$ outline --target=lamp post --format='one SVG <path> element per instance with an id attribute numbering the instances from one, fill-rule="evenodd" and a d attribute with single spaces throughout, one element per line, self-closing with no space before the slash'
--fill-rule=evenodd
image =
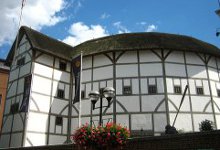
<path id="1" fill-rule="evenodd" d="M 103 89 L 100 89 L 100 92 L 96 91 L 91 91 L 89 94 L 90 100 L 91 98 L 92 107 L 93 111 L 95 109 L 100 109 L 99 118 L 99 124 L 101 127 L 102 123 L 102 108 L 105 107 L 110 107 L 110 104 L 112 99 L 115 95 L 115 89 L 112 87 L 107 87 Z M 108 105 L 104 106 L 103 105 L 103 98 L 106 98 L 108 102 Z M 95 105 L 99 98 L 100 98 L 100 105 L 99 107 L 95 107 Z"/>

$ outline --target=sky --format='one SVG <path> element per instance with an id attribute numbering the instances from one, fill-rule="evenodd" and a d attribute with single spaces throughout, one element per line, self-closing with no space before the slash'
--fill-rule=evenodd
<path id="1" fill-rule="evenodd" d="M 215 14 L 215 10 L 220 9 L 218 0 L 24 0 L 24 5 L 22 13 L 21 25 L 27 26 L 51 37 L 57 39 L 73 46 L 81 43 L 87 40 L 105 36 L 125 33 L 142 32 L 159 32 L 177 34 L 190 36 L 214 45 L 220 48 L 220 38 L 215 35 L 219 27 L 220 32 L 220 17 Z M 6 59 L 6 58 L 18 31 L 19 27 L 19 21 L 21 10 L 22 0 L 0 0 L 0 59 Z"/>

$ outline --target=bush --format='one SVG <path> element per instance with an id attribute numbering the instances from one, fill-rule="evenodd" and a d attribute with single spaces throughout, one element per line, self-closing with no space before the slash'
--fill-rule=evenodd
<path id="1" fill-rule="evenodd" d="M 207 120 L 202 121 L 199 125 L 199 130 L 202 131 L 210 131 L 214 130 L 214 123 L 212 121 L 205 119 Z"/>
<path id="2" fill-rule="evenodd" d="M 123 146 L 126 144 L 126 140 L 130 137 L 130 133 L 128 129 L 125 127 L 123 127 L 120 125 L 112 123 L 107 123 L 104 127 L 100 126 L 96 127 L 90 126 L 88 124 L 84 125 L 75 131 L 75 132 L 71 137 L 71 138 L 74 142 L 76 144 L 85 149 L 92 147 L 92 148 L 96 149 L 110 147 L 114 147 Z"/>

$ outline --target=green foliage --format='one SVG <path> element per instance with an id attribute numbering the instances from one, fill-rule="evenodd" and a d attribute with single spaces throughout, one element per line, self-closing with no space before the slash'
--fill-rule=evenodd
<path id="1" fill-rule="evenodd" d="M 199 130 L 202 131 L 210 131 L 214 130 L 214 123 L 212 121 L 205 119 L 207 120 L 202 121 L 199 125 Z"/>

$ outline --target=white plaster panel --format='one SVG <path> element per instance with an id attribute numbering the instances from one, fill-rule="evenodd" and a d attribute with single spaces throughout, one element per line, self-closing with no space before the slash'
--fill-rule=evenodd
<path id="1" fill-rule="evenodd" d="M 136 63 L 137 61 L 137 51 L 129 51 L 125 52 L 118 60 L 117 63 Z"/>
<path id="2" fill-rule="evenodd" d="M 118 80 L 120 79 L 116 80 L 116 94 L 120 94 L 118 95 L 122 94 L 122 80 Z"/>
<path id="3" fill-rule="evenodd" d="M 209 78 L 216 81 L 219 81 L 219 78 L 217 70 L 212 68 L 208 68 Z"/>
<path id="4" fill-rule="evenodd" d="M 187 65 L 188 75 L 189 77 L 200 78 L 207 78 L 206 68 L 203 66 L 199 66 Z"/>
<path id="5" fill-rule="evenodd" d="M 124 79 L 124 81 L 123 81 L 125 86 L 130 86 L 131 84 L 131 80 L 129 79 Z"/>
<path id="6" fill-rule="evenodd" d="M 220 98 L 213 98 L 215 104 L 214 105 L 214 109 L 216 113 L 220 113 Z"/>
<path id="7" fill-rule="evenodd" d="M 10 113 L 11 103 L 11 99 L 9 99 L 5 101 L 5 105 L 4 114 L 9 114 Z"/>
<path id="8" fill-rule="evenodd" d="M 26 43 L 24 44 L 19 45 L 18 52 L 18 54 L 22 54 L 23 53 L 27 50 L 26 47 Z"/>
<path id="9" fill-rule="evenodd" d="M 3 125 L 2 128 L 2 132 L 1 130 L 2 133 L 9 132 L 11 131 L 11 127 L 13 119 L 12 121 L 12 115 L 9 115 L 6 121 Z"/>
<path id="10" fill-rule="evenodd" d="M 176 109 L 177 107 L 177 109 L 179 108 L 182 97 L 182 95 L 168 95 L 168 97 L 170 100 L 168 103 L 169 107 L 169 111 L 173 111 L 177 112 L 177 111 Z M 189 98 L 188 96 L 185 96 L 181 107 L 180 109 L 180 113 L 182 111 L 190 111 L 190 107 Z M 175 106 L 173 106 L 174 103 Z M 175 107 L 176 105 L 176 107 L 175 109 Z"/>
<path id="11" fill-rule="evenodd" d="M 180 86 L 180 79 L 174 79 L 174 85 L 176 85 Z"/>
<path id="12" fill-rule="evenodd" d="M 70 81 L 70 73 L 65 72 L 58 70 L 55 69 L 54 72 L 54 79 L 61 81 L 63 81 L 69 83 Z"/>
<path id="13" fill-rule="evenodd" d="M 192 101 L 192 110 L 196 112 L 203 112 L 207 103 L 210 101 L 210 97 L 195 96 L 193 96 L 191 97 Z"/>
<path id="14" fill-rule="evenodd" d="M 55 116 L 51 115 L 50 118 L 50 133 L 54 133 L 55 131 Z"/>
<path id="15" fill-rule="evenodd" d="M 160 63 L 153 64 L 153 63 L 151 64 L 140 64 L 140 72 L 141 76 L 161 76 L 162 74 L 162 64 Z"/>
<path id="16" fill-rule="evenodd" d="M 57 89 L 59 88 L 58 83 L 60 82 L 54 81 L 53 82 L 52 95 L 53 96 L 55 96 L 56 98 L 57 94 Z M 75 93 L 75 87 L 73 87 L 74 92 L 72 93 Z M 48 94 L 49 96 L 49 93 Z"/>
<path id="17" fill-rule="evenodd" d="M 71 133 L 74 133 L 75 131 L 78 127 L 78 117 L 76 118 L 71 118 Z"/>
<path id="18" fill-rule="evenodd" d="M 162 114 L 156 114 L 152 115 L 154 116 L 154 128 L 155 132 L 164 132 L 165 129 L 164 129 L 167 124 L 167 120 L 166 115 L 165 113 L 160 113 Z"/>
<path id="19" fill-rule="evenodd" d="M 60 82 L 58 84 L 58 88 L 64 90 L 65 88 L 65 84 Z"/>
<path id="20" fill-rule="evenodd" d="M 116 65 L 116 76 L 119 77 L 133 77 L 138 76 L 138 66 L 134 64 L 130 65 Z"/>
<path id="21" fill-rule="evenodd" d="M 48 115 L 46 114 L 42 114 L 33 112 L 29 112 L 29 117 L 27 125 L 27 131 L 43 132 L 47 132 L 48 119 Z"/>
<path id="22" fill-rule="evenodd" d="M 187 79 L 181 79 L 182 89 L 183 93 L 185 89 L 185 87 L 188 83 L 187 84 Z M 188 91 L 187 92 L 188 94 Z"/>
<path id="23" fill-rule="evenodd" d="M 211 57 L 211 58 L 208 63 L 208 67 L 209 66 L 217 68 L 216 64 L 217 66 L 216 61 L 215 57 Z"/>
<path id="24" fill-rule="evenodd" d="M 34 146 L 46 145 L 47 137 L 47 135 L 46 134 L 34 133 L 27 133 L 27 137 L 33 145 Z M 25 144 L 26 145 L 30 144 L 29 143 L 26 139 Z"/>
<path id="25" fill-rule="evenodd" d="M 148 83 L 149 81 L 149 85 L 156 85 L 156 81 L 155 78 L 149 78 Z"/>
<path id="26" fill-rule="evenodd" d="M 197 64 L 204 65 L 203 61 L 198 57 L 200 56 L 198 56 L 194 53 L 190 52 L 186 52 L 186 63 L 189 64 Z"/>
<path id="27" fill-rule="evenodd" d="M 165 64 L 166 74 L 168 76 L 172 76 L 185 77 L 186 75 L 185 70 L 185 66 L 183 65 L 177 64 L 173 64 L 167 63 Z"/>
<path id="28" fill-rule="evenodd" d="M 11 136 L 11 142 L 10 147 L 21 147 L 22 145 L 22 133 L 13 133 Z"/>
<path id="29" fill-rule="evenodd" d="M 91 71 L 92 70 L 83 70 L 82 73 L 82 82 L 86 82 L 91 81 L 91 76 L 92 78 Z"/>
<path id="30" fill-rule="evenodd" d="M 210 93 L 209 84 L 207 80 L 203 80 L 203 90 L 204 88 L 203 92 L 204 90 L 204 95 L 210 95 Z"/>
<path id="31" fill-rule="evenodd" d="M 174 93 L 173 82 L 174 81 L 170 78 L 166 78 L 167 90 L 168 93 Z"/>
<path id="32" fill-rule="evenodd" d="M 59 134 L 61 134 L 62 129 L 61 131 L 62 127 L 58 125 L 57 124 L 55 130 L 57 131 L 54 133 Z"/>
<path id="33" fill-rule="evenodd" d="M 34 65 L 34 73 L 36 74 L 50 78 L 52 78 L 53 70 L 54 69 L 49 67 L 36 63 Z"/>
<path id="34" fill-rule="evenodd" d="M 99 89 L 99 83 L 97 82 L 93 82 L 93 86 L 92 90 L 94 91 L 98 91 Z"/>
<path id="35" fill-rule="evenodd" d="M 109 87 L 113 87 L 113 80 L 108 80 L 107 83 L 108 88 Z"/>
<path id="36" fill-rule="evenodd" d="M 140 51 L 139 55 L 140 59 L 140 62 L 156 62 L 161 61 L 159 57 L 154 54 L 153 52 L 149 51 Z"/>
<path id="37" fill-rule="evenodd" d="M 59 135 L 61 136 L 55 135 L 50 135 L 49 138 L 49 144 L 54 144 L 55 145 L 60 144 L 64 144 L 67 139 L 67 138 L 68 137 L 64 136 Z"/>
<path id="38" fill-rule="evenodd" d="M 113 76 L 113 67 L 111 66 L 106 66 L 108 67 L 103 67 L 94 69 L 93 72 L 93 79 L 95 80 L 106 79 L 114 77 Z"/>
<path id="39" fill-rule="evenodd" d="M 19 88 L 17 90 L 17 94 L 23 93 L 24 91 L 24 78 L 22 78 L 18 80 L 18 86 Z"/>
<path id="40" fill-rule="evenodd" d="M 32 60 L 32 51 L 31 50 L 26 53 L 25 54 L 25 63 L 26 63 Z"/>
<path id="41" fill-rule="evenodd" d="M 86 98 L 90 97 L 88 96 L 91 91 L 92 91 L 91 88 L 91 83 L 87 83 L 86 85 L 85 94 L 85 98 Z"/>
<path id="42" fill-rule="evenodd" d="M 24 113 L 20 114 L 19 115 L 18 113 L 14 115 L 13 125 L 12 129 L 13 133 L 15 131 L 22 131 L 23 129 L 23 124 L 22 119 L 20 115 L 22 115 L 23 118 L 25 118 L 25 117 Z"/>
<path id="43" fill-rule="evenodd" d="M 184 59 L 183 52 L 179 51 L 174 51 L 170 53 L 166 59 L 166 62 L 171 62 L 184 63 Z"/>
<path id="44" fill-rule="evenodd" d="M 220 127 L 220 115 L 216 115 L 216 120 L 217 128 L 219 131 Z"/>
<path id="45" fill-rule="evenodd" d="M 116 115 L 116 120 L 117 124 L 119 124 L 123 126 L 128 128 L 129 130 L 129 116 L 127 115 Z"/>
<path id="46" fill-rule="evenodd" d="M 66 84 L 65 87 L 65 98 L 68 99 L 69 99 L 69 85 Z"/>
<path id="47" fill-rule="evenodd" d="M 21 77 L 25 75 L 30 74 L 31 68 L 31 62 L 30 62 L 26 64 L 20 68 L 20 72 L 19 77 Z"/>
<path id="48" fill-rule="evenodd" d="M 141 79 L 141 94 L 146 94 L 148 90 L 147 81 L 147 79 Z"/>
<path id="49" fill-rule="evenodd" d="M 82 68 L 85 69 L 93 67 L 92 66 L 92 57 L 90 56 L 88 57 L 83 57 L 82 62 Z"/>
<path id="50" fill-rule="evenodd" d="M 193 79 L 189 79 L 189 85 L 190 93 L 192 94 L 196 94 L 196 89 L 195 91 L 196 86 L 195 88 L 195 83 Z"/>
<path id="51" fill-rule="evenodd" d="M 68 101 L 61 100 L 59 99 L 53 98 L 51 106 L 51 112 L 56 114 L 60 114 L 63 109 L 64 109 L 64 107 L 68 106 Z M 68 115 L 68 108 L 69 107 L 65 108 L 64 112 L 61 114 L 65 115 Z"/>
<path id="52" fill-rule="evenodd" d="M 48 95 L 50 95 L 51 89 L 51 80 L 44 78 L 34 75 L 32 83 L 33 84 L 32 87 L 32 91 L 37 92 Z"/>
<path id="53" fill-rule="evenodd" d="M 105 88 L 106 86 L 106 81 L 101 81 L 100 84 L 100 88 Z"/>
<path id="54" fill-rule="evenodd" d="M 164 93 L 164 83 L 163 78 L 157 78 L 157 87 L 158 93 Z"/>
<path id="55" fill-rule="evenodd" d="M 151 112 L 155 111 L 156 107 L 160 105 L 158 104 L 163 100 L 164 96 L 162 95 L 150 95 L 146 96 L 142 96 L 142 111 L 153 111 Z M 164 108 L 161 110 L 165 110 L 165 106 L 163 106 L 163 104 L 159 107 Z"/>
<path id="56" fill-rule="evenodd" d="M 81 108 L 82 112 L 81 111 L 82 115 L 84 115 L 88 114 L 86 115 L 90 114 L 91 108 L 91 101 L 89 100 L 84 100 L 80 102 L 82 103 L 81 106 L 82 110 Z M 99 106 L 98 101 L 96 105 L 97 106 Z M 104 100 L 103 99 L 103 101 L 104 101 Z"/>
<path id="57" fill-rule="evenodd" d="M 81 119 L 81 123 L 82 125 L 85 124 L 89 124 L 90 120 L 90 117 L 82 117 Z M 94 117 L 94 120 L 98 120 L 98 117 Z M 97 123 L 98 123 L 98 122 L 97 121 Z"/>
<path id="58" fill-rule="evenodd" d="M 132 115 L 131 116 L 131 130 L 142 130 L 140 129 L 147 130 L 152 130 L 152 115 L 150 114 L 134 114 Z"/>
<path id="59" fill-rule="evenodd" d="M 62 130 L 63 134 L 67 134 L 68 123 L 68 119 L 67 118 L 63 118 L 63 132 Z"/>
<path id="60" fill-rule="evenodd" d="M 118 95 L 117 99 L 125 108 L 128 112 L 139 112 L 140 110 L 139 96 L 125 96 L 119 97 Z M 118 105 L 117 104 L 116 110 L 118 110 L 120 106 Z"/>
<path id="61" fill-rule="evenodd" d="M 13 84 L 8 87 L 11 89 L 8 89 L 7 97 L 10 97 L 15 95 L 16 94 L 17 82 L 18 81 L 15 81 L 10 84 Z"/>
<path id="62" fill-rule="evenodd" d="M 14 80 L 18 78 L 19 70 L 20 69 L 16 69 L 12 71 L 10 71 L 9 81 L 10 81 Z"/>
<path id="63" fill-rule="evenodd" d="M 71 70 L 71 64 L 72 63 L 68 62 L 66 64 L 66 71 L 70 72 Z"/>
<path id="64" fill-rule="evenodd" d="M 34 61 L 41 63 L 52 67 L 53 65 L 53 56 L 48 55 L 44 54 L 40 56 Z"/>
<path id="65" fill-rule="evenodd" d="M 32 110 L 44 112 L 48 113 L 50 109 L 50 97 L 48 96 L 38 94 L 34 93 L 32 93 L 30 97 L 31 97 L 30 106 L 30 110 Z"/>
<path id="66" fill-rule="evenodd" d="M 199 124 L 203 121 L 207 119 L 207 120 L 214 121 L 214 119 L 212 114 L 193 114 L 194 122 L 194 127 L 195 131 L 199 131 Z"/>
<path id="67" fill-rule="evenodd" d="M 21 39 L 20 44 L 19 42 L 19 46 L 23 44 L 23 43 L 27 41 L 26 36 L 26 34 L 24 34 Z"/>
<path id="68" fill-rule="evenodd" d="M 94 56 L 94 67 L 106 65 L 112 64 L 112 63 L 109 58 L 102 54 L 100 55 L 98 55 Z"/>
<path id="69" fill-rule="evenodd" d="M 3 134 L 1 135 L 0 144 L 0 148 L 8 148 L 9 147 L 10 135 L 11 134 Z"/>
<path id="70" fill-rule="evenodd" d="M 185 114 L 185 113 L 183 114 L 179 113 L 177 118 L 176 119 L 175 125 L 174 125 L 177 129 L 182 130 L 185 132 L 193 131 L 192 130 L 192 121 L 191 114 Z M 173 124 L 176 114 L 177 113 L 170 113 L 170 120 L 171 124 Z"/>
<path id="71" fill-rule="evenodd" d="M 135 94 L 139 94 L 139 80 L 137 79 L 132 79 L 132 93 Z"/>

